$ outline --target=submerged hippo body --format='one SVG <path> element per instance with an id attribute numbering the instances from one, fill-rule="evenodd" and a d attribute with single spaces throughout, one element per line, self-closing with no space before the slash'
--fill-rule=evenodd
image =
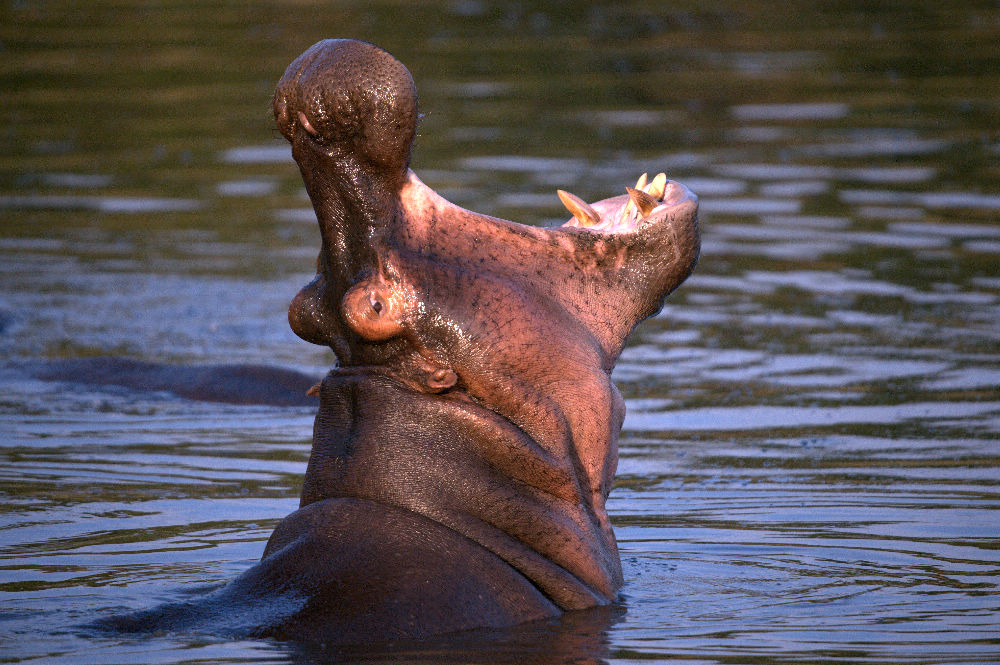
<path id="1" fill-rule="evenodd" d="M 644 176 L 628 194 L 589 205 L 560 191 L 574 218 L 559 228 L 533 228 L 463 210 L 439 197 L 408 169 L 418 115 L 415 87 L 406 67 L 375 46 L 351 40 L 325 40 L 313 46 L 291 64 L 278 85 L 273 106 L 278 127 L 291 144 L 320 224 L 322 243 L 315 278 L 294 299 L 288 315 L 292 327 L 303 339 L 333 348 L 340 362 L 319 387 L 320 404 L 300 508 L 277 526 L 260 562 L 202 604 L 132 618 L 132 625 L 181 625 L 209 617 L 240 617 L 250 633 L 338 642 L 414 637 L 479 627 L 501 627 L 613 602 L 622 583 L 622 571 L 605 504 L 617 465 L 617 441 L 625 406 L 609 375 L 630 331 L 691 273 L 698 257 L 697 200 L 685 187 L 659 176 L 648 184 Z"/>
<path id="2" fill-rule="evenodd" d="M 193 400 L 241 404 L 259 404 L 279 406 L 301 406 L 314 404 L 315 400 L 309 395 L 310 389 L 316 382 L 315 377 L 284 368 L 261 365 L 203 365 L 185 366 L 161 364 L 120 357 L 85 357 L 18 364 L 16 367 L 34 378 L 52 381 L 96 385 L 114 385 L 146 392 L 162 391 Z"/>

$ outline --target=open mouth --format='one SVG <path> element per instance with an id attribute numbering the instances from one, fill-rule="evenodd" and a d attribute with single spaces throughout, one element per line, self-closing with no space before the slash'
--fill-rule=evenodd
<path id="1" fill-rule="evenodd" d="M 635 231 L 646 223 L 662 218 L 670 208 L 686 200 L 695 201 L 693 193 L 680 183 L 666 179 L 665 173 L 660 173 L 650 180 L 645 172 L 639 178 L 634 187 L 625 187 L 628 194 L 590 204 L 573 194 L 563 190 L 556 190 L 560 199 L 574 217 L 562 226 L 580 228 L 603 233 L 629 233 Z"/>
<path id="2" fill-rule="evenodd" d="M 418 116 L 415 84 L 403 65 L 382 50 L 356 41 L 330 40 L 315 45 L 292 63 L 276 89 L 274 111 L 278 127 L 290 143 L 318 218 L 323 243 L 316 277 L 296 296 L 288 313 L 293 330 L 306 340 L 333 348 L 341 366 L 386 366 L 427 390 L 474 385 L 470 377 L 483 376 L 493 383 L 565 381 L 565 371 L 550 373 L 539 365 L 521 367 L 523 351 L 531 345 L 541 357 L 578 358 L 578 365 L 608 374 L 633 327 L 660 309 L 665 297 L 689 275 L 698 259 L 697 197 L 683 185 L 667 179 L 666 174 L 643 175 L 621 195 L 590 203 L 564 190 L 556 192 L 572 216 L 561 225 L 546 227 L 525 225 L 460 208 L 423 183 L 409 167 Z M 459 381 L 430 379 L 446 369 Z"/>

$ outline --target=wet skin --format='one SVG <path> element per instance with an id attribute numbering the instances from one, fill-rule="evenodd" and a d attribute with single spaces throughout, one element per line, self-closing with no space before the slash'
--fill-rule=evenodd
<path id="1" fill-rule="evenodd" d="M 207 365 L 185 366 L 152 363 L 121 357 L 87 357 L 79 358 L 23 363 L 13 366 L 37 379 L 95 385 L 115 385 L 146 392 L 162 391 L 193 400 L 242 404 L 260 404 L 280 406 L 302 406 L 315 404 L 315 400 L 308 395 L 309 388 L 315 383 L 315 377 L 279 367 L 256 365 Z"/>
<path id="2" fill-rule="evenodd" d="M 203 602 L 133 617 L 118 627 L 180 626 L 238 617 L 249 633 L 338 643 L 423 636 L 478 627 L 500 627 L 613 602 L 622 583 L 621 565 L 605 505 L 617 464 L 617 442 L 625 406 L 609 376 L 628 336 L 694 270 L 699 250 L 696 197 L 678 182 L 643 177 L 627 194 L 588 205 L 569 193 L 559 193 L 574 217 L 559 228 L 534 228 L 466 211 L 439 197 L 408 169 L 418 116 L 415 86 L 405 67 L 377 46 L 350 40 L 325 40 L 311 47 L 291 64 L 277 86 L 273 104 L 277 125 L 290 144 L 318 218 L 322 241 L 315 278 L 295 297 L 288 314 L 292 329 L 305 340 L 332 348 L 340 361 L 318 387 L 320 405 L 299 509 L 276 527 L 260 563 Z"/>

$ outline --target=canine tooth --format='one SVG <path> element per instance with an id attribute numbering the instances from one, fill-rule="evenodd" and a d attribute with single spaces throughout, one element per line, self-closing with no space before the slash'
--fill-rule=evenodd
<path id="1" fill-rule="evenodd" d="M 662 201 L 664 194 L 667 179 L 665 173 L 661 173 L 657 174 L 650 184 L 644 191 L 658 201 Z"/>
<path id="2" fill-rule="evenodd" d="M 600 222 L 600 216 L 590 205 L 575 195 L 563 190 L 557 190 L 557 194 L 562 202 L 581 226 L 590 227 Z"/>
<path id="3" fill-rule="evenodd" d="M 634 188 L 626 187 L 630 200 L 640 212 L 641 216 L 645 219 L 659 203 L 657 200 L 645 192 Z"/>
<path id="4" fill-rule="evenodd" d="M 621 214 L 622 219 L 627 218 L 636 208 L 631 200 L 629 200 L 622 211 Z M 645 189 L 648 178 L 648 173 L 643 173 L 638 179 L 635 186 L 635 189 L 641 190 Z"/>

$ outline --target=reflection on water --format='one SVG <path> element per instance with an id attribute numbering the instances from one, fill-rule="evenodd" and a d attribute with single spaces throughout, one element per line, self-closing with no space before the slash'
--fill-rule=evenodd
<path id="1" fill-rule="evenodd" d="M 463 206 L 531 223 L 563 221 L 557 186 L 591 200 L 613 195 L 644 171 L 664 171 L 702 197 L 704 249 L 698 272 L 658 316 L 638 329 L 615 374 L 628 405 L 617 486 L 610 504 L 626 570 L 625 613 L 483 638 L 492 656 L 459 641 L 344 656 L 346 662 L 596 662 L 603 661 L 985 663 L 1000 660 L 997 551 L 1000 465 L 1000 192 L 997 181 L 1000 146 L 1000 11 L 988 3 L 782 4 L 488 2 L 176 5 L 101 1 L 81 5 L 18 2 L 2 10 L 4 138 L 0 148 L 0 353 L 5 361 L 116 355 L 174 363 L 271 363 L 319 374 L 333 362 L 329 353 L 296 340 L 285 324 L 286 304 L 311 271 L 319 236 L 287 147 L 272 128 L 268 97 L 287 62 L 322 36 L 360 36 L 387 47 L 411 67 L 424 113 L 413 166 L 426 182 Z M 258 557 L 275 522 L 295 508 L 311 434 L 311 408 L 246 407 L 186 401 L 168 394 L 29 380 L 10 363 L 0 369 L 0 608 L 0 658 L 16 662 L 325 662 L 330 655 L 273 643 L 184 635 L 115 639 L 76 628 L 97 615 L 181 599 L 229 580 Z"/>

